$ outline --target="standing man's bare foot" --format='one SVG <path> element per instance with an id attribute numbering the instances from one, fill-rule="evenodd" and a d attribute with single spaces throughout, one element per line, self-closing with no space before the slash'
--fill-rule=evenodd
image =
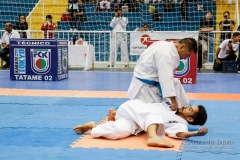
<path id="1" fill-rule="evenodd" d="M 79 125 L 73 128 L 73 129 L 77 134 L 81 134 L 97 126 L 98 125 L 94 122 L 92 121 L 81 125 Z"/>
<path id="2" fill-rule="evenodd" d="M 147 141 L 147 145 L 151 147 L 160 147 L 171 148 L 175 146 L 173 145 L 169 142 L 168 142 L 161 138 L 157 136 L 155 137 L 149 137 Z"/>
<path id="3" fill-rule="evenodd" d="M 115 121 L 116 110 L 112 108 L 110 108 L 108 114 L 108 121 Z"/>

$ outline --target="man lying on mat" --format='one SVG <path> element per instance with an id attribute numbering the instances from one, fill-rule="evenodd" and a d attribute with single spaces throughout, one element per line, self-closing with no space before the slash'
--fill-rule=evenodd
<path id="1" fill-rule="evenodd" d="M 148 133 L 147 145 L 153 147 L 174 147 L 171 143 L 163 139 L 163 137 L 165 134 L 173 138 L 182 138 L 180 139 L 188 138 L 194 136 L 204 136 L 208 131 L 207 127 L 202 127 L 197 131 L 192 132 L 188 132 L 188 124 L 195 125 L 204 125 L 207 119 L 207 114 L 205 109 L 202 105 L 196 106 L 192 106 L 180 108 L 176 111 L 171 111 L 168 106 L 164 105 L 164 103 L 145 103 L 139 100 L 129 100 L 124 103 L 118 108 L 115 116 L 116 120 L 114 121 L 107 121 L 106 123 L 97 125 L 95 122 L 90 122 L 74 127 L 74 131 L 78 134 L 81 134 L 91 129 L 91 136 L 94 138 L 102 137 L 113 140 L 120 139 L 128 137 L 132 135 L 137 135 L 139 132 L 144 131 Z"/>

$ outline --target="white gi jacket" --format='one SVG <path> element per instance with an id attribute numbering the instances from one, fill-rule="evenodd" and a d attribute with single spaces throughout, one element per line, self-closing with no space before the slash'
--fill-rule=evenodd
<path id="1" fill-rule="evenodd" d="M 106 122 L 105 124 L 101 124 L 92 130 L 91 135 L 95 138 L 100 137 L 104 137 L 110 139 L 118 139 L 125 138 L 131 135 L 135 135 L 142 131 L 147 131 L 148 126 L 152 124 L 158 124 L 158 128 L 157 133 L 160 136 L 168 135 L 169 137 L 178 138 L 175 133 L 182 132 L 188 132 L 188 126 L 187 128 L 188 123 L 186 120 L 175 114 L 175 111 L 171 111 L 168 106 L 164 106 L 164 104 L 160 103 L 144 103 L 139 100 L 129 100 L 121 105 L 118 109 L 116 115 L 116 122 L 110 121 Z"/>
<path id="2" fill-rule="evenodd" d="M 160 83 L 162 91 L 162 98 L 168 97 L 172 97 L 176 96 L 178 103 L 179 107 L 183 107 L 189 103 L 187 96 L 179 80 L 174 77 L 174 70 L 179 66 L 180 62 L 180 58 L 176 48 L 173 42 L 159 41 L 154 43 L 147 49 L 142 53 L 138 60 L 134 70 L 134 75 L 128 90 L 127 97 L 130 99 L 139 99 L 146 103 L 151 103 L 163 101 L 159 95 L 159 91 L 157 87 L 146 84 L 136 78 L 137 77 L 143 79 L 155 81 Z"/>
<path id="3" fill-rule="evenodd" d="M 127 41 L 127 34 L 125 33 L 115 33 L 118 31 L 126 31 L 126 28 L 128 23 L 128 19 L 125 17 L 114 17 L 111 22 L 110 25 L 112 28 L 113 26 L 112 34 L 111 43 L 110 41 L 111 48 L 110 52 L 111 56 L 111 65 L 114 65 L 115 63 L 115 50 L 117 53 L 118 48 L 121 48 L 121 61 L 127 63 L 128 63 L 129 59 L 128 61 Z"/>

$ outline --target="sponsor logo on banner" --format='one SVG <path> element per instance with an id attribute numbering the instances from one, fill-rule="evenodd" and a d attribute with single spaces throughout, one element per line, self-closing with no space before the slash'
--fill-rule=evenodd
<path id="1" fill-rule="evenodd" d="M 14 51 L 14 74 L 26 74 L 26 53 L 24 48 L 15 48 Z"/>
<path id="2" fill-rule="evenodd" d="M 61 48 L 58 48 L 58 74 L 62 74 L 62 62 L 61 64 L 62 60 L 62 55 Z"/>
<path id="3" fill-rule="evenodd" d="M 142 35 L 142 37 L 140 38 L 140 42 L 144 45 L 147 45 L 147 43 L 150 39 L 151 40 L 150 36 L 146 34 Z"/>
<path id="4" fill-rule="evenodd" d="M 31 58 L 31 67 L 33 72 L 37 74 L 44 74 L 48 73 L 51 68 L 51 49 L 32 49 L 30 50 Z"/>
<path id="5" fill-rule="evenodd" d="M 67 49 L 68 48 L 62 48 L 62 63 L 63 71 L 66 72 L 67 71 L 68 63 Z"/>
<path id="6" fill-rule="evenodd" d="M 181 60 L 179 65 L 177 69 L 175 71 L 174 75 L 179 77 L 187 75 L 190 69 L 190 58 L 185 59 L 187 60 Z"/>

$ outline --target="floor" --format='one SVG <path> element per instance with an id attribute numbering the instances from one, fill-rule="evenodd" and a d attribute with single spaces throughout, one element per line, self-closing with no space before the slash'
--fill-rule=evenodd
<path id="1" fill-rule="evenodd" d="M 40 160 L 44 159 L 49 160 L 81 159 L 88 160 L 98 159 L 99 160 L 136 160 L 143 159 L 190 160 L 215 159 L 224 160 L 228 159 L 235 160 L 240 160 L 240 141 L 239 137 L 240 129 L 239 117 L 240 109 L 240 74 L 228 73 L 215 73 L 211 71 L 200 71 L 197 75 L 197 84 L 187 84 L 183 85 L 188 95 L 191 100 L 191 104 L 202 104 L 207 108 L 208 114 L 208 120 L 206 125 L 209 129 L 209 133 L 203 137 L 195 137 L 183 141 L 181 146 L 180 151 L 166 150 L 162 151 L 156 150 L 135 149 L 123 148 L 88 148 L 84 147 L 72 148 L 71 146 L 77 139 L 81 139 L 84 135 L 78 135 L 74 133 L 72 129 L 75 125 L 91 121 L 101 122 L 107 116 L 107 112 L 110 107 L 117 107 L 126 100 L 126 94 L 132 75 L 132 69 L 96 69 L 93 71 L 69 71 L 69 78 L 61 81 L 50 82 L 40 81 L 10 81 L 8 70 L 0 70 L 0 143 L 0 160 L 30 160 L 28 159 Z M 197 130 L 197 127 L 190 126 L 190 130 Z"/>

